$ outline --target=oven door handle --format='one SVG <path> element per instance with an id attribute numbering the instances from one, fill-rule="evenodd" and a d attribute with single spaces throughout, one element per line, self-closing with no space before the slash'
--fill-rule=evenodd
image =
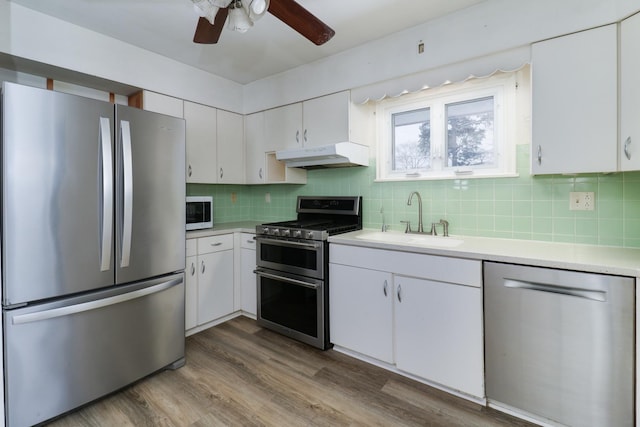
<path id="1" fill-rule="evenodd" d="M 275 239 L 260 237 L 256 237 L 253 239 L 264 242 L 268 242 L 283 246 L 293 246 L 310 248 L 314 249 L 318 249 L 321 245 L 318 243 L 307 243 L 292 241 Z"/>
<path id="2" fill-rule="evenodd" d="M 289 283 L 306 287 L 312 289 L 318 289 L 320 285 L 315 284 L 306 282 L 299 280 L 272 274 L 263 271 L 258 269 L 254 270 L 254 272 L 257 275 L 264 277 Z"/>

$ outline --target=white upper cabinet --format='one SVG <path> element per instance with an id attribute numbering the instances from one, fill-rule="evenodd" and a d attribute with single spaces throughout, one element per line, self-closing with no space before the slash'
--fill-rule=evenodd
<path id="1" fill-rule="evenodd" d="M 245 146 L 246 172 L 246 184 L 261 184 L 265 183 L 265 150 L 264 145 L 265 123 L 265 112 L 258 112 L 245 116 L 244 126 Z"/>
<path id="2" fill-rule="evenodd" d="M 238 114 L 195 103 L 184 101 L 184 117 L 186 121 L 186 135 L 187 183 L 210 183 L 245 184 L 244 159 L 244 145 L 243 116 Z"/>
<path id="3" fill-rule="evenodd" d="M 245 116 L 245 143 L 246 177 L 246 184 L 305 184 L 307 180 L 307 171 L 303 169 L 286 167 L 284 163 L 276 159 L 275 152 L 278 144 L 273 143 L 274 139 L 282 142 L 287 135 L 295 135 L 295 132 L 283 132 L 283 128 L 274 125 L 281 114 L 283 121 L 288 106 L 267 111 L 262 111 Z M 272 134 L 276 133 L 280 136 L 268 138 L 267 126 Z"/>
<path id="4" fill-rule="evenodd" d="M 302 136 L 303 146 L 320 146 L 340 142 L 350 141 L 350 93 L 347 91 L 313 99 L 303 102 L 302 107 L 303 114 L 302 129 Z"/>
<path id="5" fill-rule="evenodd" d="M 275 151 L 287 148 L 302 147 L 302 103 L 296 103 L 268 110 L 265 111 L 264 146 L 265 151 Z"/>
<path id="6" fill-rule="evenodd" d="M 217 183 L 217 116 L 215 108 L 195 103 L 184 101 L 184 117 L 186 121 L 186 139 L 187 183 Z"/>
<path id="7" fill-rule="evenodd" d="M 242 115 L 217 109 L 217 182 L 231 184 L 245 184 L 245 166 L 244 157 L 245 153 L 244 142 L 244 120 Z"/>
<path id="8" fill-rule="evenodd" d="M 145 110 L 181 118 L 183 118 L 183 100 L 144 90 L 146 91 L 142 91 L 142 108 Z"/>
<path id="9" fill-rule="evenodd" d="M 532 174 L 604 172 L 616 171 L 618 161 L 617 114 L 618 110 L 617 91 L 617 24 L 605 26 L 536 43 L 532 47 Z"/>
<path id="10" fill-rule="evenodd" d="M 640 170 L 640 48 L 640 14 L 636 14 L 621 22 L 620 55 L 620 136 L 620 169 L 624 171 L 633 170 Z"/>
<path id="11" fill-rule="evenodd" d="M 265 111 L 265 151 L 271 151 L 307 147 L 313 147 L 348 141 L 354 142 L 364 145 L 369 145 L 370 131 L 368 124 L 372 122 L 368 107 L 361 107 L 355 106 L 351 103 L 349 90 L 316 98 L 299 103 L 284 106 Z"/>

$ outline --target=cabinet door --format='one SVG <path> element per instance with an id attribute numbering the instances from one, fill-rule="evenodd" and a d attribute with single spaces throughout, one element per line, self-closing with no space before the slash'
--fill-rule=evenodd
<path id="1" fill-rule="evenodd" d="M 265 151 L 275 151 L 287 148 L 298 148 L 302 146 L 302 103 L 298 103 L 280 107 L 265 111 Z"/>
<path id="2" fill-rule="evenodd" d="M 350 93 L 346 91 L 334 94 L 313 99 L 303 103 L 303 140 L 304 146 L 318 146 L 341 142 L 350 141 L 349 128 Z"/>
<path id="3" fill-rule="evenodd" d="M 396 364 L 399 369 L 426 379 L 477 397 L 484 397 L 483 364 L 482 291 L 478 288 L 395 275 L 395 328 Z"/>
<path id="4" fill-rule="evenodd" d="M 196 256 L 189 256 L 186 258 L 185 285 L 185 330 L 188 330 L 197 326 L 197 322 L 198 282 L 197 263 L 198 261 Z"/>
<path id="5" fill-rule="evenodd" d="M 626 171 L 633 170 L 640 170 L 640 57 L 638 53 L 640 49 L 640 14 L 637 14 L 621 22 L 620 59 L 620 98 L 620 115 L 621 119 L 620 128 L 620 169 Z"/>
<path id="6" fill-rule="evenodd" d="M 186 158 L 187 162 L 186 169 L 187 175 L 186 179 L 187 183 L 217 183 L 217 122 L 216 109 L 211 107 L 184 101 L 184 117 L 186 121 Z"/>
<path id="7" fill-rule="evenodd" d="M 217 163 L 218 183 L 241 184 L 245 184 L 244 152 L 244 121 L 242 115 L 221 110 L 217 110 Z"/>
<path id="8" fill-rule="evenodd" d="M 241 308 L 243 312 L 256 316 L 257 312 L 257 280 L 254 271 L 256 267 L 256 251 L 253 249 L 241 248 Z"/>
<path id="9" fill-rule="evenodd" d="M 200 325 L 232 313 L 233 311 L 234 296 L 233 291 L 234 286 L 233 279 L 233 250 L 222 251 L 210 253 L 198 256 L 198 324 Z"/>
<path id="10" fill-rule="evenodd" d="M 532 55 L 532 171 L 535 174 L 596 172 L 617 171 L 617 26 L 610 25 L 533 44 Z"/>
<path id="11" fill-rule="evenodd" d="M 143 97 L 142 108 L 145 110 L 155 112 L 180 118 L 183 118 L 183 101 L 180 99 L 171 97 L 153 92 L 143 91 Z"/>
<path id="12" fill-rule="evenodd" d="M 264 119 L 264 112 L 259 112 L 245 116 L 245 141 L 246 175 L 246 184 L 260 184 L 265 183 L 266 170 L 265 169 L 265 157 L 264 140 L 265 136 Z"/>
<path id="13" fill-rule="evenodd" d="M 331 343 L 388 363 L 393 363 L 392 326 L 392 275 L 389 273 L 336 264 L 330 264 L 330 333 Z"/>

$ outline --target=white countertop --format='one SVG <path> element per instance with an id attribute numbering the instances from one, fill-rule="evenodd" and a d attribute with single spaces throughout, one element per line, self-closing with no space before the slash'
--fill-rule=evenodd
<path id="1" fill-rule="evenodd" d="M 190 239 L 217 235 L 238 232 L 255 233 L 255 227 L 263 222 L 253 221 L 241 221 L 239 222 L 234 222 L 215 224 L 212 228 L 188 231 L 186 233 L 186 239 Z"/>
<path id="2" fill-rule="evenodd" d="M 640 277 L 640 249 L 536 241 L 467 236 L 452 236 L 448 238 L 462 240 L 462 243 L 454 247 L 439 247 L 421 243 L 407 243 L 382 241 L 378 232 L 376 240 L 362 238 L 365 234 L 375 232 L 375 230 L 361 230 L 329 237 L 329 243 L 402 251 L 463 258 L 531 265 L 538 266 L 627 276 Z M 409 240 L 412 235 L 396 232 L 388 232 L 390 238 L 402 240 L 405 235 Z M 437 239 L 449 239 L 446 237 L 437 237 Z"/>

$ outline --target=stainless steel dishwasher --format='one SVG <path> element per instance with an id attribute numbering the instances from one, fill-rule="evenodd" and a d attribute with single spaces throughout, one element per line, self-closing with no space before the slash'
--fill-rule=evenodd
<path id="1" fill-rule="evenodd" d="M 484 262 L 486 393 L 490 405 L 522 413 L 536 419 L 572 426 L 634 426 L 634 278 L 488 262 Z"/>

